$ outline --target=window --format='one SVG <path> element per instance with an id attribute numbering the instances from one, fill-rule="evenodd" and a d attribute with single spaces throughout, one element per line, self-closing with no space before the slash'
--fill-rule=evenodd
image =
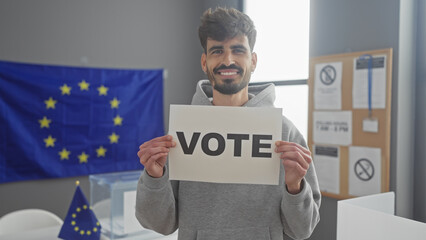
<path id="1" fill-rule="evenodd" d="M 244 11 L 253 20 L 257 30 L 257 38 L 254 50 L 258 56 L 258 61 L 256 69 L 252 76 L 251 82 L 255 83 L 262 82 L 273 82 L 276 86 L 276 97 L 275 106 L 283 109 L 283 115 L 290 119 L 296 126 L 307 140 L 308 98 L 308 89 L 307 82 L 309 67 L 309 0 L 300 0 L 296 1 L 284 0 L 271 0 L 267 1 L 249 0 L 244 0 Z"/>

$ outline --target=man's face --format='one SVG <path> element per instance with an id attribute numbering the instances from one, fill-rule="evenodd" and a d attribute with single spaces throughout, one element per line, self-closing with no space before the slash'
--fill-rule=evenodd
<path id="1" fill-rule="evenodd" d="M 242 35 L 236 37 L 222 41 L 216 41 L 209 38 L 207 41 L 207 53 L 203 53 L 201 60 L 201 64 L 204 72 L 206 72 L 211 83 L 215 90 L 223 94 L 230 95 L 237 93 L 243 89 L 248 85 L 251 76 L 251 72 L 256 68 L 257 58 L 256 54 L 251 52 L 247 37 Z"/>

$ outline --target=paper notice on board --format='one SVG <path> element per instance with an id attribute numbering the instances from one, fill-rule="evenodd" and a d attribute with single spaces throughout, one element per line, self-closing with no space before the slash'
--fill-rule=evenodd
<path id="1" fill-rule="evenodd" d="M 323 63 L 315 65 L 314 94 L 314 109 L 331 110 L 340 110 L 342 103 L 341 89 L 342 81 L 342 62 L 335 62 L 331 63 Z"/>
<path id="2" fill-rule="evenodd" d="M 320 188 L 321 191 L 328 192 L 336 194 L 340 194 L 340 156 L 339 147 L 335 146 L 322 146 L 314 145 L 314 151 L 313 158 L 318 179 Z"/>
<path id="3" fill-rule="evenodd" d="M 353 103 L 353 109 L 368 109 L 368 93 L 369 89 L 368 84 L 368 58 L 363 59 L 355 58 L 354 61 L 353 87 L 352 91 Z M 386 106 L 386 56 L 385 55 L 381 56 L 373 56 L 372 69 L 372 78 L 371 97 L 372 109 L 384 109 Z"/>
<path id="4" fill-rule="evenodd" d="M 355 196 L 361 196 L 379 193 L 381 192 L 381 148 L 359 147 L 349 147 L 349 194 Z"/>
<path id="5" fill-rule="evenodd" d="M 169 133 L 176 142 L 176 147 L 170 149 L 169 158 L 169 178 L 175 180 L 223 183 L 262 184 L 279 185 L 280 154 L 274 152 L 275 142 L 282 139 L 282 110 L 277 108 L 241 107 L 170 105 Z"/>
<path id="6" fill-rule="evenodd" d="M 352 144 L 352 111 L 330 111 L 326 112 L 320 111 L 313 111 L 313 139 L 314 143 L 330 144 L 339 145 L 344 145 L 346 146 Z"/>

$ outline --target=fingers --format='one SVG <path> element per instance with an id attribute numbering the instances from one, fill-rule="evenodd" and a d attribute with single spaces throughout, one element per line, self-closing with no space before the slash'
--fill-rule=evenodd
<path id="1" fill-rule="evenodd" d="M 172 136 L 168 135 L 155 138 L 140 145 L 137 155 L 140 159 L 140 163 L 146 167 L 150 166 L 153 164 L 159 164 L 161 165 L 163 161 L 165 162 L 168 154 L 171 148 L 176 146 L 176 144 L 173 140 Z"/>
<path id="2" fill-rule="evenodd" d="M 294 172 L 296 172 L 298 180 L 304 177 L 306 175 L 308 168 L 303 167 L 297 162 L 293 161 L 289 159 L 283 159 L 282 162 L 284 166 L 285 169 L 292 169 L 294 174 Z"/>
<path id="3" fill-rule="evenodd" d="M 168 147 L 168 148 L 176 146 L 176 144 L 173 140 L 172 136 L 168 135 L 166 135 L 164 136 L 158 137 L 144 143 L 139 147 L 140 149 L 152 147 Z"/>
<path id="4" fill-rule="evenodd" d="M 142 159 L 141 162 L 144 166 L 147 169 L 163 168 L 165 166 L 167 159 L 167 153 L 160 153 L 152 156 L 144 162 L 142 163 Z"/>
<path id="5" fill-rule="evenodd" d="M 292 149 L 293 148 L 297 148 L 306 154 L 310 155 L 312 153 L 309 150 L 298 144 L 293 142 L 282 141 L 279 141 L 275 142 L 276 147 L 278 151 L 275 152 L 282 152 L 286 150 Z"/>
<path id="6" fill-rule="evenodd" d="M 140 159 L 141 164 L 145 165 L 146 162 L 154 157 L 154 156 L 159 155 L 163 155 L 167 156 L 169 151 L 170 151 L 169 148 L 161 147 L 156 147 L 152 148 L 140 149 L 137 154 Z"/>
<path id="7" fill-rule="evenodd" d="M 275 151 L 281 154 L 280 158 L 284 160 L 289 160 L 294 161 L 294 162 L 299 164 L 302 168 L 308 170 L 309 166 L 312 161 L 311 154 L 309 150 L 296 143 L 283 141 L 277 141 L 276 143 L 276 147 Z"/>
<path id="8" fill-rule="evenodd" d="M 301 153 L 297 152 L 283 152 L 280 158 L 284 160 L 290 160 L 294 162 L 299 164 L 302 168 L 307 169 L 309 168 L 309 166 L 311 159 L 308 157 L 304 156 L 303 157 Z"/>

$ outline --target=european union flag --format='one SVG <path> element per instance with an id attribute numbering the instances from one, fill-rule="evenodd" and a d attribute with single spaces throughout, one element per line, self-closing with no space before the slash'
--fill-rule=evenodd
<path id="1" fill-rule="evenodd" d="M 110 172 L 143 169 L 136 156 L 139 145 L 148 140 L 164 134 L 163 111 L 163 70 L 143 70 L 109 69 L 57 66 L 0 62 L 0 183 L 15 181 L 46 178 L 65 177 Z"/>
<path id="2" fill-rule="evenodd" d="M 75 240 L 79 239 L 96 240 L 100 239 L 101 230 L 101 226 L 92 210 L 91 209 L 86 198 L 80 188 L 77 181 L 77 187 L 66 217 L 63 224 L 58 237 L 64 239 Z"/>

